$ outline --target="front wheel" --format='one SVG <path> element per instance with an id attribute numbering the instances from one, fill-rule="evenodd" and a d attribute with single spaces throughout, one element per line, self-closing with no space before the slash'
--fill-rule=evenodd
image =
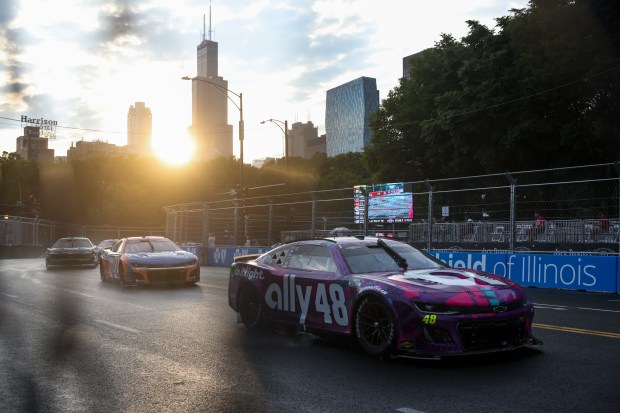
<path id="1" fill-rule="evenodd" d="M 262 315 L 262 304 L 259 299 L 259 296 L 255 288 L 248 286 L 244 286 L 239 295 L 239 312 L 241 320 L 247 328 L 253 329 L 259 326 Z"/>
<path id="2" fill-rule="evenodd" d="M 389 355 L 393 350 L 395 346 L 396 334 L 396 330 L 394 321 L 390 311 L 382 302 L 375 298 L 367 297 L 362 300 L 357 310 L 355 318 L 355 330 L 358 342 L 361 348 L 369 355 L 379 357 Z"/>

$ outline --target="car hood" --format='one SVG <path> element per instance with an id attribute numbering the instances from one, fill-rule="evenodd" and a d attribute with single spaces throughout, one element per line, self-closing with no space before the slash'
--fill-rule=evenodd
<path id="1" fill-rule="evenodd" d="M 525 293 L 523 289 L 509 279 L 492 274 L 467 269 L 437 268 L 438 269 L 412 270 L 396 274 L 386 274 L 377 277 L 373 275 L 374 283 L 378 282 L 401 290 L 407 299 L 420 299 L 424 301 L 439 302 L 456 305 L 485 305 L 489 303 L 501 302 L 505 303 L 524 298 Z"/>
<path id="2" fill-rule="evenodd" d="M 132 263 L 147 264 L 176 264 L 187 263 L 188 261 L 197 259 L 195 255 L 186 251 L 167 251 L 165 252 L 154 252 L 132 253 L 126 253 L 125 255 Z"/>
<path id="3" fill-rule="evenodd" d="M 409 285 L 418 288 L 423 288 L 427 290 L 452 291 L 458 291 L 478 286 L 484 286 L 492 288 L 502 289 L 514 285 L 513 282 L 505 278 L 492 274 L 465 269 L 441 268 L 436 269 L 420 270 L 412 270 L 399 274 L 389 275 L 389 279 L 400 284 Z"/>

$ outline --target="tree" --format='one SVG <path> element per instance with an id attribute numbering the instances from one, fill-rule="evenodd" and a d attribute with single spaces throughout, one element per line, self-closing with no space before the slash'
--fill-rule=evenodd
<path id="1" fill-rule="evenodd" d="M 475 21 L 468 21 L 469 33 L 460 42 L 445 34 L 434 48 L 423 51 L 411 63 L 411 77 L 402 79 L 398 87 L 391 91 L 371 121 L 374 135 L 366 154 L 367 167 L 375 173 L 375 181 L 410 180 L 564 166 L 615 161 L 620 153 L 620 58 L 616 52 L 619 41 L 620 8 L 611 1 L 532 0 L 525 9 L 511 11 L 511 15 L 498 18 L 496 32 Z"/>

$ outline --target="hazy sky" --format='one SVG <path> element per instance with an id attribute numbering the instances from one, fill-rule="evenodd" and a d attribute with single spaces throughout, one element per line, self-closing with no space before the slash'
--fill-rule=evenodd
<path id="1" fill-rule="evenodd" d="M 245 129 L 244 158 L 246 162 L 267 156 L 283 156 L 283 134 L 274 124 L 259 124 L 267 118 L 303 122 L 312 121 L 324 133 L 326 90 L 362 76 L 376 78 L 381 100 L 397 85 L 402 73 L 402 58 L 434 45 L 442 33 L 448 33 L 459 39 L 467 33 L 466 20 L 477 20 L 493 28 L 495 18 L 506 15 L 510 9 L 527 7 L 524 0 L 244 0 L 21 0 L 0 0 L 0 151 L 16 151 L 15 139 L 23 133 L 19 121 L 21 115 L 58 121 L 57 137 L 49 142 L 58 157 L 65 155 L 72 142 L 101 140 L 120 145 L 127 144 L 126 127 L 128 107 L 138 101 L 145 102 L 153 114 L 153 140 L 171 153 L 182 148 L 191 119 L 191 82 L 181 80 L 182 76 L 196 76 L 196 47 L 201 40 L 204 14 L 208 28 L 211 3 L 212 40 L 219 43 L 219 74 L 227 80 L 232 91 L 243 94 Z M 238 154 L 238 109 L 229 103 L 229 123 L 234 126 L 234 153 Z"/>

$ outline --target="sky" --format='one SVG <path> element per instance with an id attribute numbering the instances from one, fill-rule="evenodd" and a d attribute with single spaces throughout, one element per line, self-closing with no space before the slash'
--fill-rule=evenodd
<path id="1" fill-rule="evenodd" d="M 402 74 L 402 58 L 434 46 L 444 32 L 459 39 L 467 34 L 467 20 L 476 20 L 493 29 L 497 17 L 508 15 L 510 9 L 527 7 L 527 0 L 227 0 L 0 0 L 0 151 L 15 152 L 16 138 L 22 134 L 21 115 L 57 121 L 56 137 L 48 142 L 56 156 L 65 156 L 68 148 L 79 140 L 99 140 L 119 145 L 127 145 L 127 111 L 136 102 L 144 102 L 153 115 L 153 143 L 156 150 L 171 159 L 181 159 L 188 154 L 191 143 L 186 131 L 191 122 L 191 82 L 181 80 L 182 76 L 196 77 L 196 48 L 202 39 L 204 15 L 208 32 L 211 21 L 211 40 L 219 43 L 219 75 L 226 79 L 230 90 L 243 96 L 243 111 L 245 124 L 244 161 L 248 163 L 255 159 L 284 156 L 283 132 L 273 123 L 260 124 L 265 119 L 276 119 L 290 123 L 312 121 L 320 134 L 325 133 L 325 99 L 327 90 L 362 76 L 376 79 L 381 101 L 397 85 Z M 233 153 L 239 155 L 238 125 L 240 111 L 230 102 L 228 112 L 229 124 L 233 125 Z"/>

